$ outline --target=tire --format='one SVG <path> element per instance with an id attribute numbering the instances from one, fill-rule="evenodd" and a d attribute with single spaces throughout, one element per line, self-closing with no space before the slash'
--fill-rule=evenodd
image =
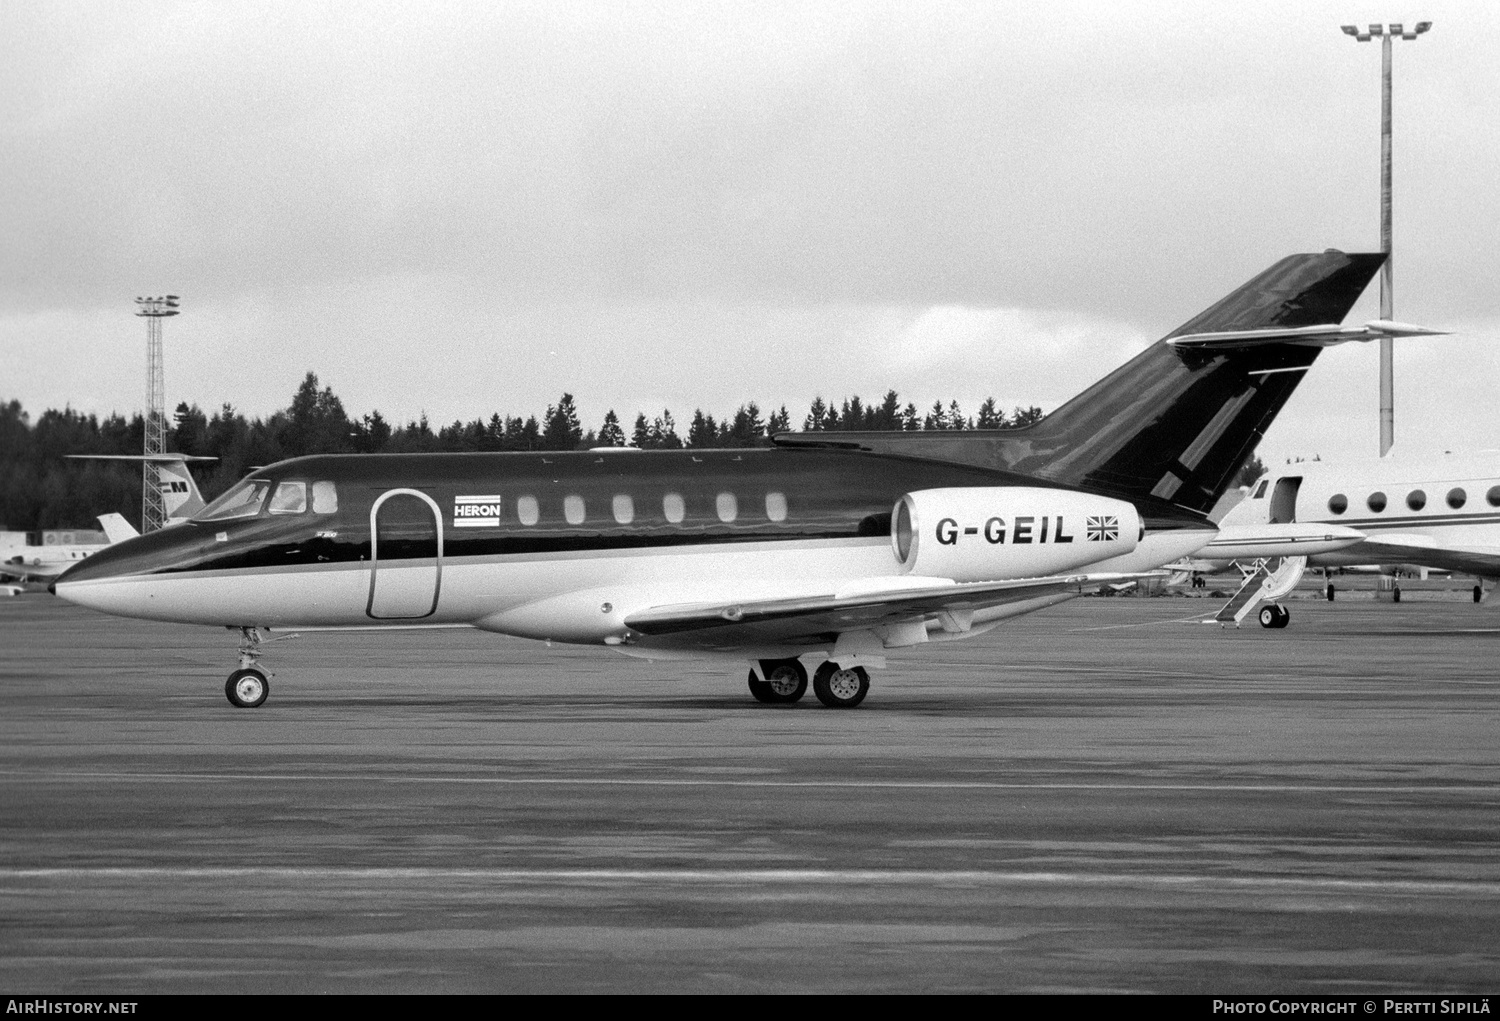
<path id="1" fill-rule="evenodd" d="M 230 703 L 239 708 L 257 708 L 265 702 L 269 693 L 269 683 L 265 674 L 259 670 L 254 668 L 235 670 L 226 680 L 225 693 Z"/>
<path id="2" fill-rule="evenodd" d="M 1277 620 L 1273 626 L 1279 629 L 1286 628 L 1290 620 L 1290 610 L 1278 604 L 1275 608 L 1277 612 Z"/>
<path id="3" fill-rule="evenodd" d="M 1482 601 L 1483 594 L 1483 590 L 1481 585 L 1476 584 L 1473 589 L 1473 602 L 1477 604 Z"/>
<path id="4" fill-rule="evenodd" d="M 1335 599 L 1336 590 L 1334 585 L 1329 581 L 1326 588 L 1326 597 L 1328 602 L 1333 602 Z"/>
<path id="5" fill-rule="evenodd" d="M 1276 606 L 1269 604 L 1262 607 L 1258 612 L 1258 621 L 1263 628 L 1274 628 L 1278 627 L 1279 616 Z"/>
<path id="6" fill-rule="evenodd" d="M 1392 600 L 1395 604 L 1401 602 L 1401 591 L 1399 586 L 1394 586 L 1392 590 Z"/>
<path id="7" fill-rule="evenodd" d="M 854 708 L 863 701 L 869 691 L 869 676 L 862 666 L 843 670 L 831 662 L 826 662 L 817 669 L 813 679 L 813 686 L 816 697 L 825 706 L 831 708 Z"/>
<path id="8" fill-rule="evenodd" d="M 750 672 L 748 682 L 752 695 L 759 701 L 770 704 L 785 704 L 794 703 L 801 699 L 806 691 L 808 683 L 807 672 L 799 660 L 794 658 L 782 660 L 766 660 L 759 663 L 764 680 L 757 680 L 754 671 Z"/>

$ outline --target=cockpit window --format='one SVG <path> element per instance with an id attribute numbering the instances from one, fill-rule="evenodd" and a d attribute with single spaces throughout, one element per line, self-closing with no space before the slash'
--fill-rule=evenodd
<path id="1" fill-rule="evenodd" d="M 1269 479 L 1262 479 L 1254 492 L 1253 499 L 1260 499 L 1264 497 L 1268 484 Z"/>
<path id="2" fill-rule="evenodd" d="M 208 505 L 194 520 L 201 521 L 221 521 L 254 516 L 260 512 L 272 484 L 269 479 L 245 479 Z"/>
<path id="3" fill-rule="evenodd" d="M 338 502 L 337 491 L 334 481 L 317 481 L 312 484 L 312 511 L 317 514 L 329 514 L 336 513 L 338 509 Z"/>
<path id="4" fill-rule="evenodd" d="M 272 515 L 304 513 L 307 508 L 307 486 L 305 482 L 297 481 L 283 481 L 278 486 L 270 502 L 269 510 Z"/>

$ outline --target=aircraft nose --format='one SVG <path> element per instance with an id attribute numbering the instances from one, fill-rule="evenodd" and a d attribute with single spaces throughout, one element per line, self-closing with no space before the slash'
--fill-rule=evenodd
<path id="1" fill-rule="evenodd" d="M 140 616 L 149 586 L 154 576 L 179 568 L 196 556 L 202 541 L 193 525 L 188 523 L 116 543 L 76 563 L 56 579 L 48 589 L 59 597 L 79 605 L 125 616 Z"/>

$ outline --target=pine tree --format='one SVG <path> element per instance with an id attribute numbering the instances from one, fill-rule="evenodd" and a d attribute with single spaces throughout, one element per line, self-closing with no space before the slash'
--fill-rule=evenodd
<path id="1" fill-rule="evenodd" d="M 990 396 L 982 404 L 978 412 L 977 429 L 999 429 L 1005 427 L 1006 423 L 1004 414 L 998 410 L 995 398 Z"/>
<path id="2" fill-rule="evenodd" d="M 778 411 L 772 413 L 767 422 L 766 429 L 767 438 L 777 434 L 790 431 L 789 411 L 784 404 Z"/>
<path id="3" fill-rule="evenodd" d="M 622 447 L 626 445 L 625 436 L 614 409 L 609 409 L 606 414 L 603 425 L 600 430 L 596 442 L 600 446 Z"/>
<path id="4" fill-rule="evenodd" d="M 547 406 L 546 423 L 542 432 L 542 449 L 563 451 L 577 449 L 582 438 L 582 428 L 571 393 L 563 393 L 557 406 Z"/>
<path id="5" fill-rule="evenodd" d="M 822 431 L 824 427 L 824 419 L 827 412 L 827 408 L 821 395 L 816 395 L 811 405 L 803 427 L 804 431 Z"/>
<path id="6" fill-rule="evenodd" d="M 689 430 L 687 446 L 694 448 L 706 448 L 715 446 L 718 442 L 718 426 L 713 417 L 704 413 L 700 408 L 695 411 Z"/>

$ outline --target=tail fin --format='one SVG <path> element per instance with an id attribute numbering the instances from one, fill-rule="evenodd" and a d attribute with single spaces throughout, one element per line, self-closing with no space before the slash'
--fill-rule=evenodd
<path id="1" fill-rule="evenodd" d="M 156 469 L 168 522 L 186 519 L 201 511 L 206 505 L 191 473 L 182 459 L 157 462 Z"/>
<path id="2" fill-rule="evenodd" d="M 117 513 L 110 513 L 97 516 L 110 545 L 139 535 L 138 531 L 121 515 Z"/>
<path id="3" fill-rule="evenodd" d="M 1156 497 L 1204 514 L 1213 507 L 1324 346 L 1346 340 L 1367 340 L 1379 333 L 1338 328 L 1386 257 L 1382 254 L 1349 254 L 1331 251 L 1286 257 L 1036 423 L 1020 430 L 898 433 L 854 432 L 777 435 L 778 445 L 836 445 L 992 467 L 1134 499 Z"/>

